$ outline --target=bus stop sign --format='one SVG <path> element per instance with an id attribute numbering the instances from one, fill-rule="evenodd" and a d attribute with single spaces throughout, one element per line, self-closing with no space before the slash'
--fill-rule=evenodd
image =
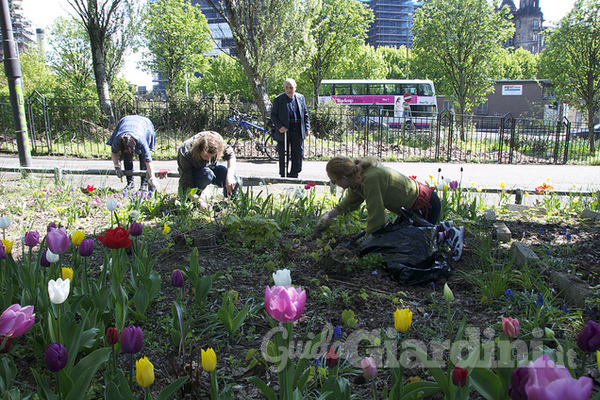
<path id="1" fill-rule="evenodd" d="M 412 99 L 412 94 L 410 93 L 405 93 L 403 97 L 405 102 L 410 103 L 410 102 Z"/>

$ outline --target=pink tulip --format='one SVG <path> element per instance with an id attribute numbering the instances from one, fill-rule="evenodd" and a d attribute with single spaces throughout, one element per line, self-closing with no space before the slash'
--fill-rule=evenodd
<path id="1" fill-rule="evenodd" d="M 0 336 L 5 336 L 9 338 L 15 338 L 21 336 L 26 333 L 35 321 L 35 315 L 33 312 L 33 306 L 22 307 L 18 304 L 13 304 L 4 311 L 0 316 Z"/>
<path id="2" fill-rule="evenodd" d="M 510 318 L 502 318 L 502 328 L 504 332 L 505 335 L 509 338 L 514 338 L 518 337 L 520 326 L 518 319 L 514 319 L 509 317 Z"/>
<path id="3" fill-rule="evenodd" d="M 66 232 L 63 228 L 58 229 L 56 228 L 49 228 L 46 238 L 48 247 L 54 254 L 62 254 L 66 252 L 70 244 L 69 237 Z"/>
<path id="4" fill-rule="evenodd" d="M 535 361 L 529 363 L 528 367 L 529 373 L 529 378 L 525 388 L 529 400 L 589 400 L 593 386 L 593 380 L 588 377 L 582 377 L 577 380 L 573 378 L 567 368 L 563 366 L 554 364 L 548 355 L 544 355 Z"/>
<path id="5" fill-rule="evenodd" d="M 368 380 L 369 379 L 374 378 L 377 374 L 377 367 L 376 367 L 374 359 L 371 357 L 364 357 L 361 361 L 361 365 L 363 373 L 364 378 Z"/>
<path id="6" fill-rule="evenodd" d="M 276 320 L 280 322 L 292 322 L 298 320 L 304 311 L 306 299 L 306 292 L 300 288 L 296 288 L 289 286 L 273 286 L 272 290 L 268 285 L 265 290 L 265 307 L 269 315 Z"/>

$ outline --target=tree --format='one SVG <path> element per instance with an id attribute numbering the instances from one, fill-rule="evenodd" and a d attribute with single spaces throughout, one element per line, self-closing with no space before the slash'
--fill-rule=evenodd
<path id="1" fill-rule="evenodd" d="M 203 73 L 208 62 L 203 54 L 213 49 L 212 42 L 206 19 L 198 7 L 191 4 L 189 0 L 159 0 L 150 4 L 144 18 L 146 22 L 143 32 L 144 40 L 148 48 L 148 60 L 144 64 L 146 69 L 151 72 L 159 72 L 166 80 L 169 99 L 175 99 L 176 84 L 194 76 L 194 73 Z"/>
<path id="2" fill-rule="evenodd" d="M 373 46 L 365 44 L 354 49 L 341 58 L 339 63 L 333 70 L 328 78 L 335 79 L 384 79 L 387 73 L 387 67 L 384 59 L 382 53 L 377 51 Z"/>
<path id="3" fill-rule="evenodd" d="M 109 90 L 110 74 L 115 72 L 121 66 L 122 58 L 131 37 L 118 35 L 126 27 L 132 27 L 136 25 L 133 0 L 66 0 L 74 9 L 89 37 L 95 80 L 100 106 L 104 114 L 113 121 L 114 117 L 110 101 L 110 94 Z M 113 52 L 113 63 L 107 64 L 107 53 Z M 133 29 L 126 29 L 127 33 L 136 31 Z"/>
<path id="4" fill-rule="evenodd" d="M 37 46 L 30 46 L 27 51 L 19 55 L 23 85 L 23 91 L 25 96 L 31 95 L 33 91 L 37 91 L 43 94 L 50 93 L 53 91 L 56 85 L 56 78 L 52 73 L 51 68 L 46 64 L 42 53 Z M 0 77 L 0 94 L 7 97 L 9 96 L 9 91 L 8 82 L 4 73 Z"/>
<path id="5" fill-rule="evenodd" d="M 323 0 L 322 6 L 318 15 L 313 19 L 310 33 L 314 47 L 314 51 L 310 60 L 310 67 L 304 72 L 312 83 L 313 101 L 316 106 L 317 102 L 320 83 L 323 79 L 345 55 L 353 49 L 363 44 L 368 32 L 369 25 L 373 20 L 373 12 L 368 6 L 357 0 Z"/>
<path id="6" fill-rule="evenodd" d="M 308 57 L 307 51 L 309 42 L 308 29 L 311 19 L 315 13 L 317 0 L 204 0 L 224 18 L 231 30 L 235 44 L 237 54 L 247 76 L 255 100 L 260 111 L 265 115 L 271 105 L 268 92 L 268 82 L 272 79 L 277 80 L 283 76 L 292 77 L 302 71 Z"/>
<path id="7" fill-rule="evenodd" d="M 539 54 L 533 54 L 522 48 L 518 48 L 518 49 L 504 53 L 504 57 L 499 57 L 499 63 L 500 67 L 496 79 L 511 79 L 515 80 L 520 79 L 531 79 L 542 78 L 539 74 L 539 66 L 540 58 Z"/>
<path id="8" fill-rule="evenodd" d="M 246 75 L 238 59 L 221 52 L 220 52 L 217 57 L 213 58 L 199 85 L 200 89 L 205 93 L 212 95 L 220 95 L 225 94 L 249 101 L 253 100 L 252 92 Z"/>
<path id="9" fill-rule="evenodd" d="M 377 50 L 382 56 L 385 61 L 388 70 L 385 79 L 405 79 L 407 76 L 407 56 L 408 52 L 405 46 L 401 46 L 400 48 L 385 46 L 377 47 Z"/>
<path id="10" fill-rule="evenodd" d="M 594 116 L 599 109 L 600 95 L 600 0 L 577 0 L 572 9 L 559 23 L 556 29 L 547 36 L 546 49 L 542 55 L 542 69 L 552 81 L 558 92 L 564 94 L 570 94 L 574 100 L 571 104 L 581 111 L 587 114 L 587 119 L 589 132 L 593 132 Z M 590 152 L 595 153 L 594 135 L 590 133 L 589 138 Z"/>
<path id="11" fill-rule="evenodd" d="M 464 140 L 464 128 L 462 116 L 475 105 L 481 103 L 487 94 L 493 90 L 493 83 L 490 78 L 496 75 L 498 56 L 503 52 L 502 43 L 513 35 L 514 29 L 511 22 L 506 19 L 508 8 L 504 7 L 500 12 L 495 12 L 486 0 L 431 0 L 418 10 L 413 25 L 413 48 L 417 54 L 417 58 L 436 76 L 441 77 L 435 82 L 439 92 L 445 94 L 458 107 L 461 139 Z"/>

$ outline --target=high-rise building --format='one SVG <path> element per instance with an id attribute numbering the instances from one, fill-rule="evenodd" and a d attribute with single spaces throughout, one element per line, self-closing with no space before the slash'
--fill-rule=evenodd
<path id="1" fill-rule="evenodd" d="M 22 0 L 9 0 L 8 3 L 11 16 L 11 20 L 14 39 L 19 53 L 23 53 L 34 41 L 33 34 L 31 30 L 31 21 L 23 15 Z M 0 46 L 0 54 L 2 54 L 3 50 Z M 0 32 L 0 39 L 2 36 Z"/>
<path id="2" fill-rule="evenodd" d="M 537 54 L 543 49 L 544 45 L 543 38 L 541 33 L 543 29 L 543 14 L 539 5 L 539 0 L 520 0 L 519 8 L 517 8 L 512 0 L 503 0 L 498 9 L 502 8 L 505 4 L 508 6 L 513 17 L 511 20 L 514 24 L 515 30 L 514 36 L 504 43 L 505 47 L 523 48 L 533 54 Z"/>
<path id="3" fill-rule="evenodd" d="M 412 45 L 412 23 L 414 11 L 423 4 L 412 0 L 364 0 L 374 12 L 374 18 L 368 33 L 367 43 L 375 47 L 386 46 L 394 47 L 407 46 L 409 49 Z"/>
<path id="4" fill-rule="evenodd" d="M 212 51 L 207 54 L 208 55 L 216 56 L 220 50 L 228 54 L 235 55 L 235 44 L 231 30 L 229 26 L 221 16 L 215 11 L 213 7 L 208 4 L 203 0 L 191 0 L 192 4 L 198 6 L 206 18 L 209 28 L 211 31 L 211 36 L 214 42 L 214 47 Z"/>

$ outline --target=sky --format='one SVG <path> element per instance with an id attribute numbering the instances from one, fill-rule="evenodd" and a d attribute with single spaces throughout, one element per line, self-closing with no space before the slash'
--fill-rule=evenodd
<path id="1" fill-rule="evenodd" d="M 23 7 L 25 16 L 32 21 L 33 28 L 47 28 L 58 16 L 66 16 L 73 10 L 66 0 L 22 0 Z M 561 19 L 573 6 L 575 0 L 540 0 L 540 5 L 545 21 L 545 25 L 553 25 Z M 138 85 L 142 85 L 148 88 L 152 88 L 152 78 L 150 74 L 142 71 L 137 66 L 141 58 L 141 54 L 128 54 L 126 58 L 125 69 L 124 73 L 129 82 Z M 513 0 L 516 6 L 519 6 L 520 0 Z"/>

